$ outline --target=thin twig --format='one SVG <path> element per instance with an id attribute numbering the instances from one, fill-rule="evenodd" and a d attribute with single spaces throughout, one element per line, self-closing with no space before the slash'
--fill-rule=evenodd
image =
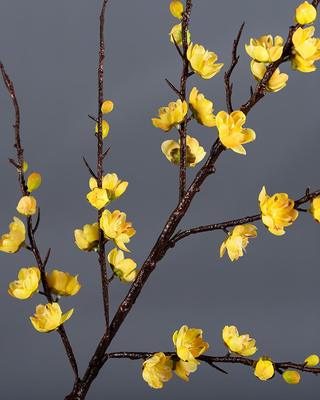
<path id="1" fill-rule="evenodd" d="M 83 160 L 85 164 L 85 165 L 87 168 L 92 177 L 94 177 L 97 181 L 97 176 L 94 172 L 93 170 L 90 166 L 85 157 L 83 155 Z"/>
<path id="2" fill-rule="evenodd" d="M 165 79 L 166 82 L 169 86 L 175 93 L 176 94 L 177 94 L 180 99 L 182 99 L 182 95 L 178 89 L 167 79 Z"/>
<path id="3" fill-rule="evenodd" d="M 37 231 L 40 223 L 41 216 L 40 207 L 38 207 L 37 213 L 37 217 L 36 222 L 32 230 L 32 232 L 34 235 Z"/>

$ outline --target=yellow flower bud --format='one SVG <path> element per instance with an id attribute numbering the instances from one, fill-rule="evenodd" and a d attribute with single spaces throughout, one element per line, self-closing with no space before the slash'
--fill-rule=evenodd
<path id="1" fill-rule="evenodd" d="M 174 371 L 178 377 L 187 382 L 189 381 L 189 377 L 190 373 L 192 373 L 196 371 L 200 362 L 196 360 L 184 361 L 180 360 L 176 362 Z"/>
<path id="2" fill-rule="evenodd" d="M 262 62 L 271 63 L 277 61 L 281 57 L 283 52 L 284 42 L 283 37 L 277 36 L 273 39 L 272 35 L 265 35 L 257 39 L 251 38 L 248 46 L 246 43 L 245 47 L 247 54 L 253 59 L 257 61 Z"/>
<path id="3" fill-rule="evenodd" d="M 110 127 L 109 123 L 105 120 L 103 120 L 102 123 L 102 138 L 104 139 L 108 136 L 110 128 Z M 99 126 L 97 122 L 95 129 L 95 133 L 98 134 L 99 130 Z"/>
<path id="4" fill-rule="evenodd" d="M 120 197 L 126 190 L 128 186 L 128 182 L 124 181 L 121 181 L 115 173 L 111 173 L 104 176 L 102 180 L 102 189 L 106 190 L 107 192 L 108 197 L 110 201 L 114 200 Z M 97 183 L 96 179 L 92 177 L 89 181 L 89 186 L 91 190 L 93 190 L 97 187 Z"/>
<path id="5" fill-rule="evenodd" d="M 29 167 L 27 162 L 25 161 L 23 161 L 23 172 L 26 173 L 28 169 L 28 167 Z"/>
<path id="6" fill-rule="evenodd" d="M 190 94 L 189 100 L 191 109 L 192 109 L 193 115 L 198 122 L 203 125 L 209 127 L 215 127 L 216 123 L 215 117 L 213 113 L 214 109 L 212 101 L 206 99 L 202 93 L 199 93 L 198 89 L 194 86 Z"/>
<path id="7" fill-rule="evenodd" d="M 251 338 L 248 334 L 243 335 L 239 335 L 238 329 L 234 326 L 225 326 L 222 332 L 222 336 L 225 344 L 231 352 L 235 353 L 241 356 L 249 357 L 255 354 L 257 350 L 255 340 Z"/>
<path id="8" fill-rule="evenodd" d="M 60 307 L 58 303 L 54 302 L 55 303 L 49 303 L 45 305 L 38 305 L 35 312 L 34 316 L 30 317 L 31 322 L 35 329 L 39 332 L 44 333 L 49 332 L 55 330 L 66 321 L 70 318 L 74 310 L 72 309 L 67 312 L 63 315 Z"/>
<path id="9" fill-rule="evenodd" d="M 318 196 L 312 200 L 311 204 L 310 211 L 313 217 L 316 221 L 320 222 L 320 196 Z"/>
<path id="10" fill-rule="evenodd" d="M 95 248 L 98 244 L 99 238 L 99 228 L 98 223 L 93 223 L 95 224 L 88 224 L 84 225 L 82 230 L 77 228 L 74 232 L 74 234 L 75 242 L 79 249 L 85 251 L 90 251 Z"/>
<path id="11" fill-rule="evenodd" d="M 220 71 L 224 64 L 222 63 L 216 63 L 218 56 L 213 52 L 206 50 L 202 45 L 196 44 L 191 43 L 188 48 L 187 57 L 193 70 L 204 79 L 210 79 L 214 76 Z"/>
<path id="12" fill-rule="evenodd" d="M 175 42 L 176 44 L 180 46 L 183 45 L 182 28 L 182 24 L 180 23 L 181 24 L 174 25 L 171 30 L 169 34 L 170 40 L 173 44 Z M 189 30 L 187 32 L 187 44 L 190 44 L 191 38 L 191 36 Z"/>
<path id="13" fill-rule="evenodd" d="M 163 382 L 167 382 L 172 378 L 172 374 L 173 362 L 170 357 L 161 352 L 155 354 L 143 363 L 143 369 L 142 373 L 143 379 L 147 382 L 149 386 L 155 389 L 159 389 L 163 388 Z"/>
<path id="14" fill-rule="evenodd" d="M 188 135 L 187 134 L 186 141 L 186 167 L 195 167 L 198 163 L 202 161 L 206 154 L 204 148 L 199 144 L 198 140 Z M 173 140 L 167 140 L 162 143 L 161 149 L 163 153 L 170 162 L 178 166 L 180 162 L 180 140 L 177 142 Z"/>
<path id="15" fill-rule="evenodd" d="M 68 273 L 57 270 L 53 270 L 50 274 L 47 275 L 47 282 L 50 289 L 54 294 L 61 296 L 71 296 L 76 295 L 79 291 L 81 287 L 80 283 L 78 281 L 78 275 L 73 276 Z"/>
<path id="16" fill-rule="evenodd" d="M 315 21 L 315 20 L 317 16 L 317 11 L 315 7 L 307 1 L 305 1 L 299 5 L 296 9 L 296 22 L 302 25 L 309 24 Z"/>
<path id="17" fill-rule="evenodd" d="M 319 364 L 320 360 L 318 355 L 313 354 L 306 358 L 304 362 L 305 362 L 307 367 L 315 367 Z"/>
<path id="18" fill-rule="evenodd" d="M 257 229 L 254 225 L 248 224 L 243 225 L 239 225 L 234 228 L 227 238 L 222 244 L 220 248 L 220 258 L 224 255 L 226 250 L 231 261 L 237 260 L 243 256 L 243 252 L 246 248 L 249 242 L 249 238 L 255 238 L 257 235 Z"/>
<path id="19" fill-rule="evenodd" d="M 110 201 L 108 197 L 107 191 L 101 188 L 95 187 L 92 191 L 87 194 L 87 199 L 91 205 L 99 210 L 106 206 L 109 202 Z"/>
<path id="20" fill-rule="evenodd" d="M 108 100 L 104 101 L 101 107 L 101 111 L 104 115 L 105 114 L 112 112 L 114 108 L 114 104 L 111 100 Z"/>
<path id="21" fill-rule="evenodd" d="M 174 127 L 181 123 L 184 119 L 187 114 L 188 110 L 188 106 L 185 100 L 182 102 L 179 98 L 176 102 L 170 102 L 167 107 L 161 107 L 159 110 L 159 118 L 152 118 L 152 122 L 155 127 L 163 130 L 166 132 L 170 131 Z"/>
<path id="22" fill-rule="evenodd" d="M 262 222 L 267 226 L 269 231 L 275 235 L 280 236 L 285 234 L 284 227 L 290 226 L 297 219 L 299 214 L 297 210 L 295 210 L 295 204 L 293 200 L 288 197 L 288 194 L 284 193 L 277 193 L 269 197 L 264 186 L 259 195 L 259 199 L 262 216 Z"/>
<path id="23" fill-rule="evenodd" d="M 193 361 L 202 354 L 209 348 L 209 344 L 202 339 L 203 331 L 200 329 L 190 328 L 184 324 L 180 329 L 175 331 L 173 335 L 173 342 L 176 348 L 176 351 L 179 358 L 184 361 Z"/>
<path id="24" fill-rule="evenodd" d="M 277 92 L 284 88 L 286 85 L 289 77 L 286 73 L 281 73 L 279 68 L 278 67 L 269 80 L 266 87 L 268 91 L 273 92 Z M 257 81 L 261 81 L 263 78 L 267 70 L 267 65 L 264 63 L 260 63 L 253 60 L 252 60 L 250 66 L 251 64 L 251 71 Z"/>
<path id="25" fill-rule="evenodd" d="M 271 379 L 274 375 L 275 372 L 273 363 L 269 360 L 268 359 L 260 358 L 258 362 L 256 364 L 254 372 L 255 376 L 261 380 L 264 381 Z"/>
<path id="26" fill-rule="evenodd" d="M 298 28 L 294 33 L 292 39 L 294 47 L 292 61 L 292 68 L 304 73 L 312 72 L 316 70 L 316 66 L 313 64 L 320 59 L 320 39 L 313 37 L 315 30 L 314 25 L 306 28 Z"/>
<path id="27" fill-rule="evenodd" d="M 301 378 L 300 374 L 296 371 L 290 370 L 286 370 L 282 375 L 282 377 L 286 383 L 291 384 L 299 384 Z"/>
<path id="28" fill-rule="evenodd" d="M 42 178 L 40 174 L 35 172 L 33 172 L 28 176 L 27 183 L 27 187 L 29 192 L 32 192 L 38 189 L 40 186 L 42 182 Z"/>
<path id="29" fill-rule="evenodd" d="M 246 149 L 241 145 L 251 142 L 255 140 L 256 136 L 255 132 L 251 129 L 247 128 L 243 128 L 243 126 L 246 121 L 246 115 L 241 111 L 233 111 L 230 115 L 224 111 L 220 111 L 216 117 L 216 124 L 218 129 L 219 135 L 220 140 L 225 147 L 232 150 L 237 153 L 244 155 L 246 154 Z"/>
<path id="30" fill-rule="evenodd" d="M 170 11 L 173 16 L 174 17 L 178 19 L 182 19 L 182 14 L 184 10 L 184 7 L 182 2 L 178 0 L 172 0 L 170 4 Z"/>
<path id="31" fill-rule="evenodd" d="M 9 226 L 9 233 L 3 234 L 0 239 L 0 251 L 8 253 L 16 253 L 20 249 L 24 242 L 26 237 L 26 229 L 24 224 L 21 220 L 14 216 L 13 221 Z"/>
<path id="32" fill-rule="evenodd" d="M 124 258 L 124 252 L 115 248 L 109 252 L 108 257 L 108 261 L 114 273 L 122 282 L 126 283 L 133 282 L 138 274 L 136 270 L 137 264 L 133 260 L 129 258 Z"/>
<path id="33" fill-rule="evenodd" d="M 38 291 L 38 289 L 40 278 L 40 272 L 39 268 L 35 267 L 28 268 L 21 268 L 18 275 L 18 280 L 13 281 L 9 285 L 8 291 L 9 295 L 18 299 L 24 300 L 30 298 L 34 293 Z"/>
<path id="34" fill-rule="evenodd" d="M 36 199 L 32 196 L 23 196 L 20 200 L 16 208 L 19 213 L 26 216 L 30 216 L 35 214 L 37 209 L 37 203 Z"/>

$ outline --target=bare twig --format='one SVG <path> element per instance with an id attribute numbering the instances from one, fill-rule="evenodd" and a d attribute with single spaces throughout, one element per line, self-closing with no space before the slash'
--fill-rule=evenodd
<path id="1" fill-rule="evenodd" d="M 182 99 L 182 95 L 178 89 L 167 79 L 165 79 L 166 82 L 173 91 L 177 94 L 180 99 Z"/>
<path id="2" fill-rule="evenodd" d="M 83 155 L 83 160 L 85 164 L 85 165 L 87 168 L 92 177 L 94 177 L 97 181 L 97 176 L 94 172 L 93 170 L 90 166 L 85 157 Z"/>

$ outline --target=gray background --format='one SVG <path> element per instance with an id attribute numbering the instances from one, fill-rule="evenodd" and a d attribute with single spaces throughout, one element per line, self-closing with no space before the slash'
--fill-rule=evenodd
<path id="1" fill-rule="evenodd" d="M 62 302 L 64 310 L 75 307 L 74 315 L 66 326 L 83 372 L 103 329 L 99 273 L 95 256 L 81 252 L 73 245 L 73 229 L 94 220 L 96 214 L 86 201 L 88 174 L 80 160 L 83 154 L 94 164 L 95 148 L 92 123 L 86 115 L 96 111 L 97 21 L 101 1 L 69 0 L 1 0 L 0 25 L 0 55 L 15 83 L 22 110 L 22 133 L 30 168 L 42 172 L 44 183 L 37 195 L 43 214 L 38 239 L 43 254 L 50 245 L 53 251 L 49 266 L 80 274 L 83 287 L 79 295 Z M 302 361 L 310 353 L 319 352 L 319 226 L 307 215 L 302 215 L 284 237 L 274 237 L 259 223 L 259 236 L 249 244 L 247 255 L 236 263 L 218 257 L 219 246 L 225 235 L 219 232 L 188 238 L 167 254 L 152 276 L 112 345 L 111 350 L 172 350 L 171 333 L 182 324 L 203 328 L 213 354 L 225 354 L 219 331 L 226 324 L 236 324 L 242 332 L 249 332 L 256 338 L 260 355 L 268 354 L 278 360 Z M 108 141 L 112 149 L 105 168 L 130 182 L 128 192 L 114 205 L 127 212 L 138 233 L 130 244 L 133 256 L 140 264 L 147 255 L 169 213 L 177 202 L 177 169 L 167 162 L 160 151 L 161 141 L 177 136 L 174 132 L 166 134 L 152 127 L 150 120 L 160 106 L 176 98 L 164 82 L 165 77 L 176 83 L 181 67 L 175 50 L 168 40 L 168 32 L 175 21 L 168 12 L 169 1 L 129 0 L 111 0 L 106 25 L 106 97 L 114 99 L 116 109 L 109 118 L 111 129 Z M 293 73 L 287 64 L 283 69 L 290 72 L 290 81 L 286 89 L 263 100 L 249 115 L 247 126 L 256 129 L 257 141 L 247 146 L 247 158 L 228 151 L 219 161 L 216 175 L 208 179 L 182 224 L 186 227 L 240 217 L 257 212 L 257 196 L 264 183 L 269 192 L 286 191 L 294 198 L 300 197 L 309 184 L 313 190 L 320 188 L 318 167 L 319 137 L 318 74 Z M 14 279 L 20 266 L 32 265 L 33 261 L 29 253 L 23 251 L 16 255 L 1 255 L 1 372 L 0 399 L 62 399 L 71 388 L 71 373 L 58 335 L 36 333 L 27 319 L 42 298 L 35 296 L 31 301 L 21 302 L 10 298 L 6 292 L 8 282 Z M 247 367 L 226 367 L 231 373 L 225 377 L 203 364 L 188 385 L 175 377 L 162 391 L 152 391 L 141 378 L 140 362 L 114 360 L 107 365 L 92 387 L 87 399 L 151 399 L 230 399 L 236 396 L 241 399 L 312 399 L 320 384 L 316 377 L 304 374 L 301 386 L 293 387 L 285 384 L 279 377 L 268 383 L 260 383 Z M 258 0 L 202 1 L 195 1 L 191 27 L 193 39 L 217 52 L 221 61 L 229 64 L 232 41 L 242 21 L 247 23 L 241 46 L 241 62 L 235 73 L 235 104 L 241 104 L 247 99 L 252 81 L 249 71 L 249 59 L 244 50 L 244 44 L 250 37 L 268 33 L 286 35 L 298 1 Z M 14 169 L 6 161 L 12 154 L 12 109 L 6 92 L 1 84 L 0 97 L 1 144 L 0 149 L 1 190 L 0 231 L 6 231 L 19 197 Z M 194 76 L 190 82 L 215 101 L 215 111 L 225 109 L 223 77 L 221 73 L 207 82 Z M 208 149 L 216 135 L 215 131 L 192 124 L 190 131 Z M 129 287 L 114 281 L 111 289 L 113 313 Z"/>

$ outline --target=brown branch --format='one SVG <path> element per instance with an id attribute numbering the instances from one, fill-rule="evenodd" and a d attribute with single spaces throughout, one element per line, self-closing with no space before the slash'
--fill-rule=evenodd
<path id="1" fill-rule="evenodd" d="M 165 79 L 165 80 L 168 85 L 175 93 L 175 95 L 176 93 L 181 100 L 182 100 L 182 95 L 178 89 L 167 79 Z"/>
<path id="2" fill-rule="evenodd" d="M 236 38 L 233 43 L 232 55 L 232 59 L 231 64 L 229 68 L 225 73 L 224 77 L 225 85 L 226 97 L 227 109 L 229 114 L 233 111 L 232 100 L 233 85 L 231 82 L 231 76 L 235 68 L 238 63 L 240 57 L 237 53 L 239 43 L 243 30 L 245 23 L 246 22 L 243 22 L 239 30 Z"/>
<path id="3" fill-rule="evenodd" d="M 92 168 L 90 166 L 85 157 L 83 155 L 83 159 L 84 163 L 88 170 L 91 176 L 97 180 L 97 176 L 94 172 Z"/>

